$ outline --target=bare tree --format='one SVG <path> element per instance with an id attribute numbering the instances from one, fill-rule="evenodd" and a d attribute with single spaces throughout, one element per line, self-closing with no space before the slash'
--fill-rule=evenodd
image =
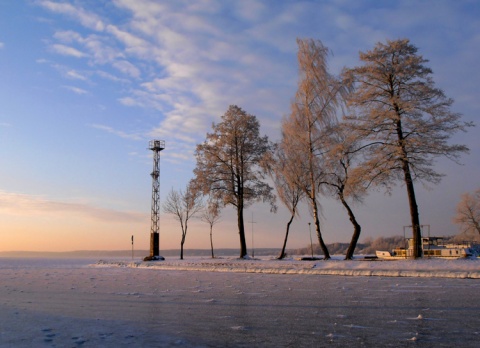
<path id="1" fill-rule="evenodd" d="M 327 63 L 328 49 L 319 41 L 310 39 L 302 40 L 297 38 L 298 50 L 298 59 L 300 74 L 300 79 L 289 119 L 284 122 L 282 129 L 285 141 L 288 145 L 289 152 L 294 156 L 302 153 L 307 162 L 298 164 L 309 179 L 303 187 L 306 196 L 310 202 L 311 211 L 313 216 L 317 237 L 325 259 L 329 259 L 330 255 L 328 249 L 323 240 L 320 226 L 318 197 L 319 183 L 323 175 L 322 166 L 322 154 L 324 150 L 321 141 L 322 129 L 335 122 L 338 108 L 343 105 L 343 98 L 347 91 L 339 80 L 329 73 Z"/>
<path id="2" fill-rule="evenodd" d="M 291 214 L 289 221 L 287 223 L 285 236 L 283 245 L 280 253 L 277 259 L 283 259 L 286 255 L 285 251 L 287 243 L 290 227 L 294 218 L 298 215 L 297 207 L 299 203 L 304 197 L 303 185 L 301 184 L 302 174 L 298 169 L 298 163 L 303 162 L 299 156 L 295 157 L 293 155 L 287 156 L 285 149 L 286 143 L 281 143 L 277 145 L 272 157 L 265 161 L 270 175 L 274 183 L 277 194 L 281 201 L 290 212 Z"/>
<path id="3" fill-rule="evenodd" d="M 359 155 L 358 149 L 359 144 L 355 137 L 349 136 L 349 130 L 343 122 L 325 130 L 324 135 L 322 138 L 326 149 L 323 162 L 325 176 L 324 174 L 322 183 L 326 186 L 325 190 L 331 192 L 342 204 L 346 210 L 354 229 L 351 241 L 347 250 L 345 260 L 351 260 L 361 233 L 361 227 L 353 211 L 351 202 L 361 202 L 366 193 L 366 188 L 368 185 L 365 179 L 365 173 L 359 165 L 358 159 Z"/>
<path id="4" fill-rule="evenodd" d="M 207 202 L 206 208 L 205 208 L 200 216 L 201 220 L 209 224 L 210 230 L 211 258 L 215 258 L 214 254 L 213 241 L 213 227 L 220 219 L 220 210 L 218 202 L 210 197 Z"/>
<path id="5" fill-rule="evenodd" d="M 480 233 L 480 187 L 473 194 L 467 193 L 462 194 L 461 199 L 458 204 L 456 208 L 456 214 L 454 218 L 454 222 L 459 225 L 461 229 L 461 233 L 468 235 L 475 234 L 475 232 Z"/>
<path id="6" fill-rule="evenodd" d="M 163 205 L 164 212 L 174 215 L 176 219 L 180 222 L 182 234 L 180 253 L 180 259 L 183 260 L 184 248 L 188 225 L 188 221 L 201 211 L 203 207 L 203 205 L 201 193 L 194 189 L 190 182 L 184 193 L 182 190 L 177 191 L 172 188 L 167 197 Z"/>
<path id="7" fill-rule="evenodd" d="M 237 211 L 237 218 L 240 241 L 240 257 L 245 257 L 247 252 L 244 223 L 244 209 L 251 203 L 258 201 L 270 202 L 273 211 L 275 207 L 275 197 L 270 186 L 265 181 L 265 171 L 261 168 L 260 163 L 265 154 L 270 150 L 270 144 L 267 136 L 260 137 L 259 132 L 260 125 L 256 117 L 247 113 L 238 106 L 232 105 L 222 117 L 222 122 L 212 125 L 213 132 L 207 134 L 205 142 L 197 145 L 196 154 L 197 165 L 194 171 L 196 177 L 195 181 L 204 194 L 210 195 L 224 206 L 233 205 Z"/>
<path id="8" fill-rule="evenodd" d="M 463 145 L 450 145 L 448 141 L 451 135 L 458 131 L 464 131 L 473 124 L 460 122 L 461 115 L 450 110 L 453 100 L 446 97 L 442 90 L 435 88 L 431 69 L 425 66 L 428 61 L 416 53 L 417 49 L 407 38 L 394 41 L 389 41 L 385 44 L 379 43 L 370 51 L 360 54 L 360 59 L 365 65 L 345 70 L 345 81 L 354 85 L 355 90 L 349 101 L 349 106 L 357 113 L 347 117 L 358 137 L 364 141 L 367 158 L 365 163 L 375 182 L 388 185 L 401 179 L 406 185 L 409 204 L 414 243 L 413 258 L 422 257 L 420 222 L 414 187 L 414 180 L 434 183 L 439 182 L 442 175 L 433 170 L 434 158 L 444 156 L 456 161 L 462 153 L 468 152 L 468 148 Z"/>

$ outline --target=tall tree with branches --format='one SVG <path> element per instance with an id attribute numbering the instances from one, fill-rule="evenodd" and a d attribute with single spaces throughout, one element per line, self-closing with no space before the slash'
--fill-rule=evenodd
<path id="1" fill-rule="evenodd" d="M 292 111 L 289 117 L 283 124 L 282 130 L 289 145 L 289 151 L 294 154 L 302 153 L 307 162 L 299 163 L 309 180 L 303 186 L 304 192 L 309 201 L 318 240 L 325 259 L 329 259 L 330 255 L 328 249 L 323 240 L 320 223 L 319 212 L 319 184 L 322 180 L 323 173 L 322 164 L 322 155 L 324 150 L 321 143 L 322 129 L 329 126 L 336 121 L 338 109 L 342 107 L 347 90 L 339 79 L 329 73 L 327 62 L 329 51 L 320 41 L 309 39 L 297 39 L 298 49 L 298 60 L 300 76 L 296 95 L 291 107 Z"/>
<path id="2" fill-rule="evenodd" d="M 202 210 L 203 206 L 202 196 L 201 196 L 200 192 L 194 189 L 192 184 L 190 182 L 185 191 L 171 189 L 163 205 L 164 212 L 174 215 L 180 224 L 182 233 L 180 249 L 180 259 L 183 260 L 184 250 L 184 245 L 186 238 L 188 225 L 188 221 L 196 215 Z"/>
<path id="3" fill-rule="evenodd" d="M 275 207 L 275 198 L 272 187 L 265 182 L 266 174 L 260 163 L 267 152 L 271 151 L 271 145 L 267 136 L 260 136 L 260 126 L 256 116 L 247 113 L 236 105 L 231 105 L 223 116 L 221 122 L 212 126 L 213 132 L 207 134 L 206 139 L 202 144 L 197 145 L 196 152 L 197 165 L 194 171 L 196 184 L 203 193 L 210 195 L 224 206 L 231 205 L 235 207 L 237 211 L 238 230 L 240 239 L 240 257 L 244 258 L 247 254 L 244 220 L 244 209 L 251 203 L 261 201 L 270 203 L 273 211 Z"/>
<path id="4" fill-rule="evenodd" d="M 355 90 L 350 97 L 348 106 L 356 112 L 347 118 L 358 137 L 364 141 L 367 158 L 366 163 L 369 171 L 377 183 L 391 183 L 401 179 L 406 187 L 409 204 L 414 243 L 413 258 L 422 257 L 420 221 L 414 186 L 416 180 L 438 184 L 442 176 L 433 169 L 434 159 L 441 156 L 457 161 L 460 155 L 469 150 L 465 145 L 449 144 L 450 136 L 459 131 L 464 131 L 473 124 L 460 121 L 461 115 L 451 111 L 452 99 L 446 97 L 443 91 L 435 87 L 432 75 L 432 70 L 425 65 L 428 61 L 417 53 L 417 49 L 407 38 L 384 43 L 377 43 L 373 50 L 359 54 L 363 65 L 344 70 L 345 81 L 353 85 Z"/>

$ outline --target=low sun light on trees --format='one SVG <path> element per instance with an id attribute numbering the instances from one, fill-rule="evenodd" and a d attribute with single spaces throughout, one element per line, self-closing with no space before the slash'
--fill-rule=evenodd
<path id="1" fill-rule="evenodd" d="M 221 122 L 212 126 L 212 133 L 208 133 L 205 141 L 201 144 L 197 145 L 196 154 L 197 165 L 194 171 L 196 187 L 205 195 L 209 195 L 222 206 L 233 205 L 237 211 L 237 218 L 240 241 L 240 258 L 247 256 L 244 220 L 244 209 L 253 202 L 261 201 L 270 203 L 273 210 L 275 210 L 275 196 L 272 188 L 265 181 L 266 173 L 260 164 L 267 152 L 272 150 L 267 136 L 260 136 L 260 126 L 256 116 L 247 113 L 238 106 L 231 105 L 223 116 Z"/>
<path id="2" fill-rule="evenodd" d="M 433 169 L 434 159 L 441 156 L 457 161 L 461 154 L 468 152 L 466 145 L 449 144 L 450 137 L 458 131 L 464 131 L 474 124 L 461 122 L 461 115 L 451 110 L 453 100 L 446 97 L 443 91 L 435 86 L 432 75 L 432 70 L 426 66 L 427 60 L 417 53 L 417 48 L 406 39 L 377 43 L 373 50 L 359 54 L 363 65 L 344 71 L 344 81 L 352 86 L 354 91 L 350 96 L 348 102 L 350 113 L 346 118 L 352 131 L 363 144 L 365 160 L 363 164 L 375 184 L 388 186 L 398 181 L 402 181 L 406 187 L 409 203 L 414 242 L 414 258 L 422 257 L 421 237 L 419 213 L 414 187 L 414 181 L 438 183 L 443 175 Z"/>
<path id="3" fill-rule="evenodd" d="M 322 235 L 319 214 L 319 187 L 324 171 L 321 154 L 324 150 L 322 142 L 322 133 L 324 129 L 335 122 L 338 109 L 343 103 L 343 98 L 346 92 L 340 80 L 329 73 L 327 63 L 328 49 L 319 41 L 308 39 L 304 40 L 298 39 L 298 61 L 300 74 L 297 92 L 291 106 L 291 113 L 284 121 L 282 125 L 282 144 L 287 156 L 300 159 L 296 163 L 303 179 L 299 183 L 309 201 L 318 240 L 325 259 L 329 259 L 330 255 Z"/>

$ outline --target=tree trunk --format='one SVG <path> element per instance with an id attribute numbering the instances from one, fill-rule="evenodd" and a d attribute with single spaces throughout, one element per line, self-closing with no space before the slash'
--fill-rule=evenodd
<path id="1" fill-rule="evenodd" d="M 361 227 L 358 223 L 353 213 L 353 212 L 344 198 L 343 195 L 340 195 L 340 199 L 342 203 L 348 212 L 349 218 L 354 227 L 354 232 L 348 249 L 347 250 L 345 260 L 351 260 L 353 259 L 354 251 L 356 247 L 361 231 Z"/>
<path id="2" fill-rule="evenodd" d="M 285 237 L 282 249 L 280 254 L 277 259 L 281 260 L 282 259 L 286 256 L 285 251 L 288 237 L 289 233 L 289 229 L 292 222 L 295 216 L 295 209 L 294 212 L 292 214 L 290 219 L 287 224 Z"/>
<path id="3" fill-rule="evenodd" d="M 312 208 L 313 212 L 316 231 L 317 237 L 321 248 L 324 255 L 324 260 L 328 260 L 331 258 L 328 249 L 323 240 L 320 228 L 320 223 L 318 213 L 318 207 L 315 198 L 311 198 Z"/>
<path id="4" fill-rule="evenodd" d="M 184 245 L 186 234 L 186 232 L 182 232 L 181 246 L 180 251 L 180 259 L 183 260 L 184 249 Z"/>
<path id="5" fill-rule="evenodd" d="M 312 206 L 313 216 L 314 219 L 316 232 L 319 243 L 324 255 L 324 260 L 330 259 L 330 255 L 328 249 L 325 244 L 322 237 L 320 227 L 320 223 L 318 215 L 318 208 L 316 198 L 316 190 L 315 188 L 317 183 L 314 178 L 314 168 L 313 164 L 314 150 L 313 151 L 311 136 L 312 138 L 311 129 L 311 125 L 309 125 L 309 130 L 308 134 L 309 138 L 309 160 L 310 182 L 311 188 L 309 194 Z"/>
<path id="6" fill-rule="evenodd" d="M 422 257 L 422 240 L 420 224 L 418 207 L 416 201 L 414 187 L 408 163 L 403 162 L 403 168 L 409 203 L 411 219 L 412 224 L 413 240 L 413 258 L 417 259 Z"/>
<path id="7" fill-rule="evenodd" d="M 406 147 L 405 149 L 401 117 L 398 106 L 394 103 L 395 110 L 399 118 L 396 122 L 396 126 L 398 143 L 401 149 L 401 156 L 402 169 L 404 174 L 404 178 L 407 190 L 411 218 L 413 237 L 413 258 L 416 259 L 422 257 L 422 245 L 420 223 L 418 207 L 416 201 L 416 200 L 413 182 L 410 170 L 409 162 Z"/>
<path id="8" fill-rule="evenodd" d="M 210 227 L 210 234 L 211 250 L 211 256 L 213 260 L 214 257 L 213 241 L 212 233 L 212 230 L 213 228 L 211 224 Z"/>
<path id="9" fill-rule="evenodd" d="M 244 226 L 243 209 L 243 204 L 239 204 L 237 208 L 237 213 L 238 223 L 240 242 L 240 258 L 244 258 L 247 254 L 247 250 L 246 243 Z"/>

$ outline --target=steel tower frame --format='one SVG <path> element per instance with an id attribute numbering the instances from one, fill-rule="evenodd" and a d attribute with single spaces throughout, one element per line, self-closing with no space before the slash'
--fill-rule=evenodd
<path id="1" fill-rule="evenodd" d="M 162 140 L 151 140 L 149 143 L 149 149 L 153 151 L 153 169 L 151 174 L 152 180 L 152 189 L 151 212 L 151 229 L 150 258 L 159 258 L 159 223 L 160 201 L 160 184 L 159 180 L 160 176 L 160 153 L 165 147 L 165 142 Z"/>

